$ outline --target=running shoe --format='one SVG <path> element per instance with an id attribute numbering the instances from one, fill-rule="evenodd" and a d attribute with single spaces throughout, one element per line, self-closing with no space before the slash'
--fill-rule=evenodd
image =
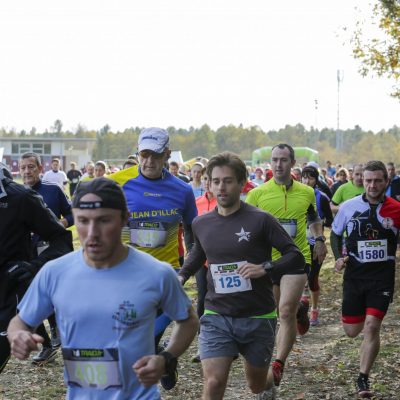
<path id="1" fill-rule="evenodd" d="M 53 349 L 56 349 L 60 347 L 61 346 L 61 342 L 58 330 L 56 327 L 51 327 L 50 329 L 51 345 Z"/>
<path id="2" fill-rule="evenodd" d="M 310 323 L 308 315 L 309 303 L 303 300 L 301 300 L 299 306 L 296 317 L 297 319 L 297 330 L 300 335 L 304 335 L 309 329 Z"/>
<path id="3" fill-rule="evenodd" d="M 32 359 L 32 364 L 39 365 L 43 365 L 48 363 L 52 361 L 56 358 L 57 353 L 57 349 L 54 349 L 50 347 L 43 347 L 41 351 L 35 356 Z"/>
<path id="4" fill-rule="evenodd" d="M 276 391 L 275 386 L 273 386 L 269 389 L 265 390 L 262 392 L 256 395 L 256 400 L 276 400 Z"/>
<path id="5" fill-rule="evenodd" d="M 319 310 L 317 309 L 311 309 L 310 316 L 310 325 L 313 326 L 318 326 L 319 324 L 320 323 L 318 318 L 319 314 Z"/>
<path id="6" fill-rule="evenodd" d="M 284 365 L 280 361 L 276 360 L 277 361 L 272 362 L 272 369 L 274 385 L 279 387 L 283 374 Z"/>
<path id="7" fill-rule="evenodd" d="M 358 394 L 359 398 L 372 398 L 373 396 L 372 392 L 370 391 L 369 384 L 369 379 L 365 377 L 361 376 L 359 376 L 357 380 L 357 384 Z"/>
<path id="8" fill-rule="evenodd" d="M 201 362 L 200 358 L 200 354 L 198 352 L 191 360 L 192 363 L 199 363 Z"/>

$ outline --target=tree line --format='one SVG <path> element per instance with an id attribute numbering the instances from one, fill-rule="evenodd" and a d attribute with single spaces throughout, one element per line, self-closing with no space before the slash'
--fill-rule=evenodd
<path id="1" fill-rule="evenodd" d="M 391 161 L 396 162 L 400 149 L 400 128 L 396 125 L 389 129 L 377 132 L 365 131 L 359 126 L 342 131 L 343 139 L 343 147 L 337 152 L 336 147 L 336 130 L 329 128 L 324 128 L 320 130 L 312 128 L 306 129 L 302 124 L 288 125 L 278 130 L 263 131 L 260 127 L 256 126 L 247 127 L 231 125 L 222 126 L 215 130 L 206 124 L 198 128 L 191 127 L 187 129 L 171 127 L 167 128 L 170 134 L 170 146 L 172 150 L 180 150 L 185 161 L 198 156 L 210 158 L 213 154 L 227 150 L 235 152 L 245 160 L 251 160 L 253 150 L 265 146 L 272 146 L 278 143 L 287 143 L 293 146 L 305 146 L 318 150 L 321 164 L 330 159 L 334 163 L 350 164 L 376 159 L 386 162 Z M 19 136 L 66 137 L 82 137 L 98 138 L 92 156 L 93 160 L 124 160 L 128 155 L 136 153 L 137 140 L 142 127 L 129 128 L 122 131 L 113 131 L 110 126 L 106 125 L 98 131 L 90 130 L 80 125 L 75 132 L 63 131 L 61 120 L 56 120 L 51 130 L 41 134 L 32 129 L 30 133 L 9 131 L 0 128 L 0 136 L 7 137 Z"/>

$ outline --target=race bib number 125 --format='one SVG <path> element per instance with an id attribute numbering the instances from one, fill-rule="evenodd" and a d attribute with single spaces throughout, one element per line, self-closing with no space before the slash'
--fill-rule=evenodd
<path id="1" fill-rule="evenodd" d="M 210 269 L 213 279 L 215 290 L 216 293 L 223 294 L 233 293 L 238 292 L 252 290 L 251 280 L 242 277 L 237 271 L 240 266 L 246 264 L 248 261 L 237 262 L 224 264 L 210 264 Z"/>

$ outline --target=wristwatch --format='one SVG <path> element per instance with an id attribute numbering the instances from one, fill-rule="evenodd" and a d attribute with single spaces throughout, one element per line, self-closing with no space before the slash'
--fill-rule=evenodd
<path id="1" fill-rule="evenodd" d="M 270 261 L 265 261 L 267 262 L 262 263 L 262 266 L 266 273 L 272 272 L 271 271 L 274 267 Z"/>
<path id="2" fill-rule="evenodd" d="M 166 375 L 175 374 L 175 373 L 177 366 L 177 358 L 175 357 L 170 353 L 166 351 L 162 351 L 162 352 L 158 354 L 163 357 L 165 361 L 165 371 L 164 375 Z"/>
<path id="3" fill-rule="evenodd" d="M 315 241 L 319 241 L 324 243 L 326 240 L 327 239 L 323 236 L 319 236 L 315 238 Z"/>

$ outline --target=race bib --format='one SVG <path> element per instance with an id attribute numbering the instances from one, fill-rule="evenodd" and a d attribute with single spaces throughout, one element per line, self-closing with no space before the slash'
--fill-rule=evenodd
<path id="1" fill-rule="evenodd" d="M 129 225 L 130 233 L 130 240 L 132 244 L 138 246 L 142 247 L 153 248 L 165 246 L 167 239 L 167 223 L 160 222 L 154 221 L 130 221 Z"/>
<path id="2" fill-rule="evenodd" d="M 72 183 L 75 183 L 73 184 L 78 183 L 78 178 L 73 178 L 72 181 Z"/>
<path id="3" fill-rule="evenodd" d="M 386 238 L 381 240 L 371 240 L 359 241 L 357 242 L 358 248 L 359 259 L 365 263 L 372 262 L 376 262 L 387 261 L 387 242 Z"/>
<path id="4" fill-rule="evenodd" d="M 91 388 L 103 390 L 110 388 L 117 388 L 122 386 L 118 364 L 119 357 L 117 349 L 71 349 L 63 348 L 62 353 L 67 377 L 68 385 L 77 386 L 83 388 Z"/>
<path id="5" fill-rule="evenodd" d="M 233 293 L 252 290 L 251 280 L 247 278 L 243 278 L 237 271 L 239 267 L 247 263 L 247 261 L 238 262 L 223 264 L 210 264 L 210 269 L 212 276 L 216 293 L 220 294 L 224 294 Z"/>
<path id="6" fill-rule="evenodd" d="M 279 218 L 278 220 L 281 225 L 285 230 L 291 238 L 295 238 L 297 234 L 297 220 L 295 219 L 287 219 Z"/>

